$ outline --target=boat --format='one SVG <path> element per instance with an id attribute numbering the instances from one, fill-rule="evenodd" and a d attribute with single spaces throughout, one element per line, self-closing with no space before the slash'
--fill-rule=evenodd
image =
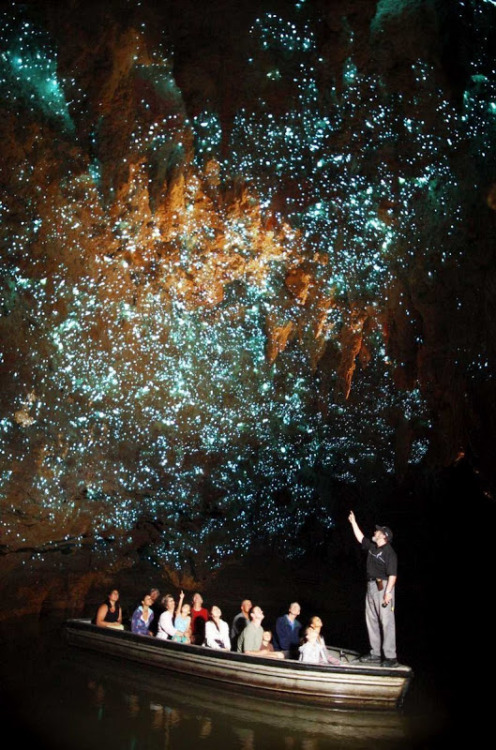
<path id="1" fill-rule="evenodd" d="M 65 624 L 66 637 L 69 645 L 102 653 L 115 658 L 148 666 L 181 676 L 193 677 L 228 687 L 233 691 L 242 691 L 314 706 L 337 709 L 395 710 L 401 706 L 413 674 L 412 669 L 405 665 L 389 668 L 361 663 L 356 652 L 346 649 L 328 648 L 329 653 L 340 658 L 341 665 L 313 665 L 291 660 L 281 660 L 249 655 L 138 635 L 128 631 L 98 627 L 85 619 L 70 619 Z"/>

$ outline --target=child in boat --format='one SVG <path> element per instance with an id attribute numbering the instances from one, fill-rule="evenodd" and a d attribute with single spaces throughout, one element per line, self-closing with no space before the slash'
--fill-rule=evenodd
<path id="1" fill-rule="evenodd" d="M 262 652 L 274 652 L 274 647 L 271 642 L 272 638 L 272 632 L 267 630 L 263 632 L 262 640 L 262 644 L 260 650 Z"/>
<path id="2" fill-rule="evenodd" d="M 327 655 L 329 663 L 335 665 L 341 665 L 341 661 L 337 658 L 329 654 L 327 650 L 324 638 L 321 631 L 323 626 L 323 622 L 319 616 L 315 616 L 311 618 L 310 627 L 316 631 L 318 635 L 317 642 L 322 646 L 324 650 Z"/>
<path id="3" fill-rule="evenodd" d="M 326 650 L 319 641 L 319 637 L 317 631 L 311 627 L 305 629 L 305 642 L 299 648 L 299 661 L 306 663 L 321 664 L 326 664 L 328 663 Z"/>
<path id="4" fill-rule="evenodd" d="M 190 633 L 191 635 L 191 608 L 189 604 L 183 604 L 184 595 L 181 591 L 174 621 L 174 626 L 177 632 L 173 635 L 172 640 L 183 643 L 191 643 Z"/>
<path id="5" fill-rule="evenodd" d="M 299 661 L 310 664 L 333 665 L 341 665 L 340 661 L 328 653 L 324 643 L 317 630 L 310 625 L 305 631 L 305 643 L 299 647 Z"/>

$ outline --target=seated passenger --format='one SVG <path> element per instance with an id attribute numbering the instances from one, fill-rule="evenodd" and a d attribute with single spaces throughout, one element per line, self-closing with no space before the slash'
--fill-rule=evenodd
<path id="1" fill-rule="evenodd" d="M 274 647 L 271 642 L 272 638 L 272 631 L 264 631 L 262 639 L 262 645 L 260 649 L 261 652 L 274 652 Z"/>
<path id="2" fill-rule="evenodd" d="M 151 608 L 153 602 L 152 597 L 148 594 L 143 597 L 141 604 L 137 607 L 132 616 L 131 623 L 131 631 L 136 634 L 153 636 L 153 633 L 150 628 L 151 622 L 153 621 L 154 615 Z"/>
<path id="3" fill-rule="evenodd" d="M 253 606 L 250 611 L 250 622 L 242 631 L 239 636 L 237 646 L 237 651 L 248 655 L 257 656 L 262 656 L 266 658 L 284 658 L 284 654 L 279 651 L 272 651 L 268 650 L 262 651 L 263 631 L 261 624 L 264 618 L 264 614 L 259 606 Z"/>
<path id="4" fill-rule="evenodd" d="M 168 594 L 163 597 L 162 602 L 165 610 L 160 617 L 157 632 L 157 638 L 165 640 L 171 639 L 175 636 L 181 637 L 186 635 L 185 631 L 182 631 L 175 627 L 174 623 L 175 601 L 172 595 Z M 183 591 L 181 592 L 180 599 L 181 603 L 184 596 Z"/>
<path id="5" fill-rule="evenodd" d="M 106 601 L 99 606 L 95 620 L 95 624 L 100 627 L 105 627 L 122 630 L 124 629 L 122 622 L 122 610 L 119 603 L 119 593 L 117 589 L 115 589 L 110 592 Z"/>
<path id="6" fill-rule="evenodd" d="M 200 645 L 204 644 L 205 634 L 205 625 L 209 617 L 209 614 L 207 609 L 203 607 L 203 597 L 196 591 L 192 598 L 191 621 L 191 627 L 192 631 L 191 642 Z"/>
<path id="7" fill-rule="evenodd" d="M 297 655 L 300 637 L 301 623 L 296 619 L 301 610 L 300 606 L 296 601 L 290 604 L 288 613 L 278 618 L 276 622 L 276 632 L 274 640 L 276 648 L 282 650 L 287 658 L 296 657 Z"/>
<path id="8" fill-rule="evenodd" d="M 154 635 L 156 635 L 160 616 L 162 614 L 163 610 L 160 599 L 160 591 L 157 587 L 152 587 L 148 592 L 152 599 L 152 610 L 154 614 L 154 617 L 151 625 L 151 629 Z"/>
<path id="9" fill-rule="evenodd" d="M 323 648 L 327 654 L 328 662 L 335 665 L 341 665 L 341 661 L 327 652 L 325 641 L 321 633 L 321 630 L 323 626 L 323 623 L 320 617 L 315 616 L 311 618 L 309 627 L 317 632 L 317 641 Z"/>
<path id="10" fill-rule="evenodd" d="M 190 643 L 191 641 L 190 637 L 191 633 L 191 615 L 190 617 L 191 608 L 189 604 L 183 604 L 184 593 L 181 591 L 174 621 L 174 628 L 176 629 L 176 633 L 172 636 L 172 640 L 183 643 Z"/>
<path id="11" fill-rule="evenodd" d="M 318 634 L 316 630 L 308 626 L 305 631 L 305 643 L 299 647 L 299 661 L 306 663 L 317 664 L 328 664 L 327 653 L 322 645 L 318 641 Z"/>
<path id="12" fill-rule="evenodd" d="M 216 649 L 225 649 L 230 650 L 231 644 L 229 634 L 229 628 L 227 622 L 221 619 L 222 613 L 219 607 L 213 604 L 210 611 L 210 617 L 205 626 L 205 638 L 204 645 Z"/>
<path id="13" fill-rule="evenodd" d="M 238 638 L 241 632 L 249 622 L 249 613 L 252 606 L 252 601 L 246 599 L 241 602 L 240 611 L 233 619 L 230 631 L 230 637 L 233 650 L 236 650 Z"/>

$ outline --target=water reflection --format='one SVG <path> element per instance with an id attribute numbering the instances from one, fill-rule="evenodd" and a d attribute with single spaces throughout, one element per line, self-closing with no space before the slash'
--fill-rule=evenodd
<path id="1" fill-rule="evenodd" d="M 175 677 L 146 668 L 117 663 L 112 660 L 75 651 L 66 653 L 60 669 L 71 675 L 71 684 L 85 685 L 85 691 L 77 690 L 78 702 L 65 708 L 69 712 L 84 713 L 87 705 L 87 730 L 93 742 L 105 739 L 106 749 L 113 746 L 107 738 L 120 736 L 120 746 L 136 750 L 146 749 L 177 750 L 200 744 L 203 748 L 226 747 L 238 750 L 264 750 L 270 748 L 285 750 L 318 750 L 347 747 L 353 750 L 370 747 L 371 743 L 380 741 L 383 748 L 404 747 L 407 740 L 406 724 L 402 716 L 397 713 L 330 711 L 228 690 L 190 679 Z"/>

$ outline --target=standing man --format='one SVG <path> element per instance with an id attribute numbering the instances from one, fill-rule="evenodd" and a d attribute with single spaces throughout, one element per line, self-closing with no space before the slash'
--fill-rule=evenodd
<path id="1" fill-rule="evenodd" d="M 370 646 L 370 653 L 361 657 L 359 661 L 369 663 L 380 663 L 385 667 L 397 667 L 394 604 L 394 589 L 397 578 L 397 555 L 391 546 L 392 532 L 388 527 L 376 525 L 374 534 L 371 540 L 365 537 L 358 525 L 353 511 L 350 511 L 348 519 L 352 526 L 355 537 L 367 554 L 366 570 L 367 578 L 367 588 L 365 614 Z M 381 662 L 381 642 L 384 658 Z"/>

